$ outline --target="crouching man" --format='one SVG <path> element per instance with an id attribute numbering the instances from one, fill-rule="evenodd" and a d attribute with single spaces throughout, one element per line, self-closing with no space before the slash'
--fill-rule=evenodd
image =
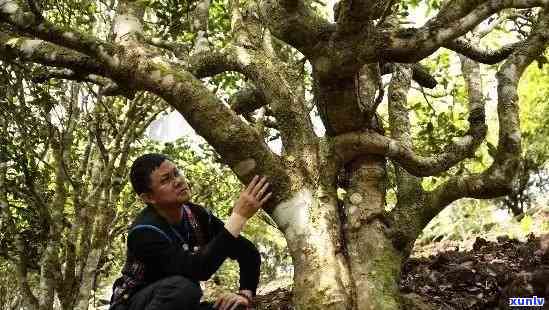
<path id="1" fill-rule="evenodd" d="M 201 310 L 210 309 L 231 310 L 251 307 L 259 279 L 260 263 L 260 256 L 255 246 L 240 234 L 246 223 L 271 196 L 267 191 L 269 184 L 265 177 L 255 176 L 234 204 L 232 213 L 225 224 L 204 208 L 190 202 L 191 193 L 187 181 L 174 164 L 163 154 L 146 154 L 135 160 L 130 170 L 130 180 L 134 190 L 147 205 L 140 213 L 130 227 L 127 239 L 127 256 L 121 277 L 114 282 L 110 310 Z M 199 282 L 207 280 L 214 274 L 227 257 L 237 260 L 240 270 L 240 287 L 238 292 L 225 294 L 218 298 L 214 305 L 199 302 L 202 296 Z"/>

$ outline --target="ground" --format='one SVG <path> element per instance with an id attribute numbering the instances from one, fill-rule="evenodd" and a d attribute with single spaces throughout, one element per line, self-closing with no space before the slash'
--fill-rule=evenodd
<path id="1" fill-rule="evenodd" d="M 472 310 L 509 309 L 509 297 L 543 297 L 549 300 L 549 235 L 538 237 L 530 235 L 527 242 L 523 242 L 505 237 L 500 237 L 494 242 L 487 241 L 481 238 L 476 239 L 471 251 L 459 251 L 459 248 L 448 248 L 444 251 L 427 257 L 417 257 L 409 259 L 405 264 L 400 284 L 402 291 L 423 301 L 428 301 L 430 308 L 437 309 L 468 309 Z M 290 295 L 287 288 L 279 288 L 269 293 L 258 297 L 258 310 L 291 310 Z M 541 309 L 549 309 L 547 304 Z"/>

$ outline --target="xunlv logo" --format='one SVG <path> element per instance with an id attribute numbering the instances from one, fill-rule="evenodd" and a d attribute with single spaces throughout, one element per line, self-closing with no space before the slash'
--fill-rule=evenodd
<path id="1" fill-rule="evenodd" d="M 509 305 L 512 306 L 543 306 L 544 304 L 545 298 L 539 298 L 536 296 L 528 298 L 518 297 L 520 298 L 509 298 Z"/>

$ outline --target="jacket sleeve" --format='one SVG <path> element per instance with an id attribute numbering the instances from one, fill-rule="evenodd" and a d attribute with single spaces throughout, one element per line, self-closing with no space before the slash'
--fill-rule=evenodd
<path id="1" fill-rule="evenodd" d="M 197 281 L 204 281 L 209 279 L 217 270 L 223 262 L 229 255 L 230 249 L 237 243 L 237 239 L 230 234 L 224 227 L 216 234 L 205 247 L 195 254 L 178 246 L 173 244 L 163 236 L 160 232 L 150 229 L 142 229 L 132 232 L 128 237 L 128 249 L 147 266 L 148 272 L 164 277 L 172 275 L 180 275 L 185 276 Z"/>
<path id="2" fill-rule="evenodd" d="M 260 273 L 261 257 L 259 252 L 253 243 L 244 237 L 240 235 L 236 240 L 236 241 L 228 251 L 228 257 L 237 261 L 240 271 L 240 277 L 239 290 L 250 290 L 255 295 L 259 281 Z M 210 214 L 212 218 L 211 225 L 212 223 L 212 232 L 215 239 L 224 229 L 224 223 L 214 215 Z"/>

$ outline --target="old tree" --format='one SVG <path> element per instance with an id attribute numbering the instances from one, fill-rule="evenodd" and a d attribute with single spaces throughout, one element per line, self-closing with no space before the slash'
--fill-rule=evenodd
<path id="1" fill-rule="evenodd" d="M 401 265 L 410 253 L 415 240 L 430 220 L 451 203 L 462 198 L 491 198 L 504 195 L 511 190 L 521 154 L 521 135 L 519 123 L 517 85 L 525 67 L 542 56 L 549 41 L 549 0 L 443 0 L 435 15 L 422 26 L 413 29 L 402 22 L 408 1 L 341 1 L 335 5 L 333 23 L 319 13 L 316 3 L 298 0 L 272 0 L 213 2 L 202 0 L 186 3 L 184 9 L 178 1 L 85 1 L 112 13 L 108 34 L 58 24 L 49 11 L 60 3 L 80 3 L 76 1 L 36 1 L 0 0 L 0 55 L 3 60 L 33 63 L 44 68 L 51 77 L 98 83 L 104 95 L 132 97 L 139 91 L 147 91 L 161 98 L 180 112 L 196 131 L 210 143 L 244 184 L 256 174 L 269 175 L 275 195 L 266 209 L 286 237 L 295 268 L 294 301 L 298 309 L 399 309 L 403 302 L 398 287 Z M 419 62 L 442 47 L 459 53 L 467 89 L 469 126 L 464 135 L 451 140 L 443 151 L 432 154 L 419 153 L 414 146 L 407 96 L 412 81 L 428 88 L 436 82 Z M 486 136 L 485 100 L 481 87 L 479 63 L 498 64 L 497 85 L 498 140 L 491 165 L 479 173 L 456 173 L 433 189 L 422 188 L 422 178 L 445 172 L 473 155 Z M 481 49 L 479 42 L 491 26 L 478 33 L 478 26 L 488 20 L 497 24 L 495 16 L 511 15 L 527 9 L 530 26 L 520 30 L 525 40 L 493 50 Z M 228 72 L 237 72 L 244 86 L 227 101 L 205 82 Z M 397 202 L 389 212 L 385 210 L 389 164 L 394 166 Z M 388 92 L 388 124 L 379 121 L 379 104 L 383 98 L 382 75 L 392 74 Z M 321 137 L 315 134 L 310 114 L 313 109 L 317 110 L 327 133 Z M 265 142 L 275 131 L 283 145 L 281 154 L 274 153 Z M 209 35 L 214 10 L 217 24 L 224 24 L 227 32 L 223 37 Z M 303 69 L 305 63 L 310 64 L 310 72 Z M 343 189 L 346 194 L 338 196 L 338 189 Z"/>

